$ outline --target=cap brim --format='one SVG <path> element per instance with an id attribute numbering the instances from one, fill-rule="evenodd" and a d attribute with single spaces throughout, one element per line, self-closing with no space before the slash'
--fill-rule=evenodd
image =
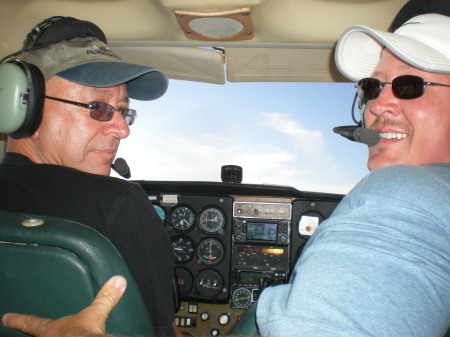
<path id="1" fill-rule="evenodd" d="M 168 85 L 168 79 L 165 73 L 161 70 L 149 67 L 121 62 L 90 62 L 92 63 L 83 64 L 58 73 L 57 75 L 70 81 L 83 85 L 95 87 L 109 87 L 125 83 L 127 87 L 128 96 L 133 99 L 146 101 L 156 99 L 160 97 L 166 92 Z"/>
<path id="2" fill-rule="evenodd" d="M 364 26 L 355 26 L 346 30 L 341 36 L 337 44 L 335 56 L 335 60 L 338 68 L 344 76 L 354 81 L 357 81 L 365 77 L 371 76 L 381 56 L 382 50 L 385 47 L 400 59 L 412 66 L 425 71 L 441 73 L 450 73 L 450 67 L 449 58 L 446 54 L 445 49 L 441 51 L 438 46 L 426 44 L 413 37 L 407 36 L 406 33 L 400 32 L 393 33 L 375 30 Z M 434 34 L 444 34 L 439 31 Z M 411 27 L 406 28 L 411 31 Z"/>

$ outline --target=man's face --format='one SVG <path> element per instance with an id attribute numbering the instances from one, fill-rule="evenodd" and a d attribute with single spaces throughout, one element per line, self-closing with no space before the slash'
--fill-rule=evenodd
<path id="1" fill-rule="evenodd" d="M 389 83 L 383 89 L 378 98 L 368 101 L 365 117 L 367 127 L 373 129 L 381 133 L 381 139 L 378 145 L 369 148 L 368 169 L 372 170 L 382 167 L 401 164 L 416 165 L 434 163 L 450 163 L 450 88 L 439 86 L 425 86 L 425 91 L 422 97 L 407 100 L 397 98 L 393 95 L 392 87 Z M 427 82 L 435 82 L 450 85 L 450 75 L 439 74 L 426 72 L 410 66 L 391 54 L 388 50 L 384 50 L 381 58 L 372 76 L 383 82 L 390 82 L 399 75 L 414 75 L 422 77 Z"/>
<path id="2" fill-rule="evenodd" d="M 98 121 L 91 118 L 89 109 L 48 99 L 45 99 L 42 121 L 37 131 L 32 137 L 35 141 L 37 153 L 42 163 L 53 164 L 74 168 L 85 172 L 103 175 L 109 175 L 111 168 L 111 164 L 116 154 L 121 139 L 126 138 L 130 131 L 125 119 L 116 111 L 110 121 Z M 80 85 L 55 76 L 46 82 L 46 95 L 84 103 L 95 101 L 106 103 L 118 108 L 128 108 L 128 98 L 125 84 L 106 88 L 97 88 Z"/>

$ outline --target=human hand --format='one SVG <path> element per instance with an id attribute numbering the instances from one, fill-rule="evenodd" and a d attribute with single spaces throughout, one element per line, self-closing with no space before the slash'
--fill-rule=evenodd
<path id="1" fill-rule="evenodd" d="M 91 305 L 76 314 L 55 320 L 43 318 L 31 315 L 13 314 L 5 314 L 2 319 L 2 322 L 5 327 L 18 330 L 37 337 L 82 337 L 87 336 L 92 337 L 99 336 L 105 336 L 105 323 L 109 314 L 119 301 L 126 289 L 126 279 L 121 276 L 114 276 L 105 283 L 91 304 Z"/>

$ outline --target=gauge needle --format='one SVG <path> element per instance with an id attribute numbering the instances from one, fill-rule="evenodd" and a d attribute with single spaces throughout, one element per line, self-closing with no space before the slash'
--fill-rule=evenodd
<path id="1" fill-rule="evenodd" d="M 212 244 L 210 244 L 209 251 L 209 258 L 211 259 L 213 257 L 212 254 Z"/>

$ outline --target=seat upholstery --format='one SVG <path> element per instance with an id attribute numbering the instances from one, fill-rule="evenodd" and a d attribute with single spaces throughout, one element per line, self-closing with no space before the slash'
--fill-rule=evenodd
<path id="1" fill-rule="evenodd" d="M 241 318 L 233 328 L 229 336 L 259 336 L 256 321 L 256 312 L 257 302 L 255 302 L 242 316 Z"/>
<path id="2" fill-rule="evenodd" d="M 155 336 L 150 316 L 135 282 L 121 256 L 108 239 L 90 227 L 70 220 L 0 211 L 0 316 L 7 312 L 27 313 L 49 318 L 57 318 L 78 312 L 91 302 L 102 285 L 113 275 L 123 275 L 127 280 L 128 284 L 126 292 L 119 303 L 109 316 L 106 325 L 107 333 L 120 336 Z M 20 332 L 7 329 L 0 324 L 0 337 L 28 336 Z M 25 227 L 24 224 L 36 225 L 42 222 L 42 224 L 34 227 Z"/>

